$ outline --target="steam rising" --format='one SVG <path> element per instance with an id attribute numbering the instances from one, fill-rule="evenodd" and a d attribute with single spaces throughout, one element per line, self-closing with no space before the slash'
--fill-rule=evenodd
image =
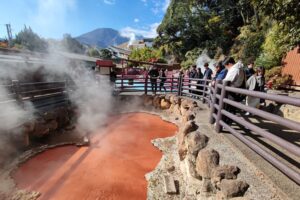
<path id="1" fill-rule="evenodd" d="M 205 63 L 209 63 L 209 69 L 210 67 L 213 71 L 214 70 L 214 66 L 213 66 L 216 62 L 215 60 L 210 58 L 207 53 L 207 50 L 204 50 L 198 58 L 196 62 L 198 68 L 201 68 L 202 73 L 204 73 L 205 70 L 204 65 Z"/>

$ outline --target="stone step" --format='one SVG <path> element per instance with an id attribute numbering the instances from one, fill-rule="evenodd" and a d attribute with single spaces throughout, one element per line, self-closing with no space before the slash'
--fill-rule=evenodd
<path id="1" fill-rule="evenodd" d="M 168 194 L 176 194 L 177 192 L 176 185 L 175 187 L 175 182 L 172 176 L 170 175 L 164 175 L 164 184 L 165 192 Z"/>

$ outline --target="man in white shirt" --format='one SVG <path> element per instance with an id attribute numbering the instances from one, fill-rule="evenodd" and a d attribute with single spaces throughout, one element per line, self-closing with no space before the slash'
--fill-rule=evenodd
<path id="1" fill-rule="evenodd" d="M 245 83 L 245 73 L 243 69 L 243 66 L 241 62 L 235 63 L 235 60 L 231 57 L 229 57 L 225 59 L 223 63 L 225 67 L 226 67 L 228 71 L 226 76 L 224 80 L 222 81 L 230 81 L 230 85 L 231 87 L 242 88 Z M 229 99 L 237 102 L 241 102 L 245 97 L 244 95 L 237 94 L 232 92 L 228 92 L 227 97 Z M 228 104 L 225 104 L 224 109 L 229 112 L 233 114 L 237 113 L 236 112 L 236 108 Z M 233 121 L 232 120 L 224 116 L 223 117 L 223 121 L 228 124 L 229 124 Z"/>
<path id="2" fill-rule="evenodd" d="M 224 80 L 225 81 L 230 81 L 232 87 L 236 87 L 238 88 L 242 86 L 245 81 L 245 74 L 243 69 L 243 65 L 241 62 L 235 63 L 234 59 L 231 57 L 230 57 L 226 59 L 225 58 L 224 65 L 228 71 L 226 76 Z"/>

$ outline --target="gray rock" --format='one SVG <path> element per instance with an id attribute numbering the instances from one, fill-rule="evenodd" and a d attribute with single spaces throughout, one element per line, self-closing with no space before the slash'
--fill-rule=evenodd
<path id="1" fill-rule="evenodd" d="M 213 170 L 219 165 L 219 154 L 217 151 L 213 150 L 208 150 L 204 149 L 204 150 L 199 151 L 196 161 L 196 170 L 199 176 L 200 176 L 203 178 L 211 178 Z"/>
<path id="2" fill-rule="evenodd" d="M 219 186 L 219 188 L 224 197 L 227 198 L 239 197 L 243 196 L 249 187 L 249 186 L 246 182 L 238 180 L 229 180 L 223 179 L 225 180 L 222 180 Z"/>
<path id="3" fill-rule="evenodd" d="M 182 134 L 185 136 L 192 132 L 197 130 L 198 128 L 198 127 L 195 123 L 194 121 L 187 121 L 189 122 L 185 123 L 185 125 L 182 131 Z"/>
<path id="4" fill-rule="evenodd" d="M 214 169 L 212 176 L 212 182 L 217 183 L 221 181 L 223 179 L 236 179 L 238 174 L 240 173 L 240 169 L 238 167 L 234 166 L 225 165 L 223 166 L 218 166 L 218 167 Z"/>
<path id="5" fill-rule="evenodd" d="M 209 139 L 206 135 L 200 134 L 200 132 L 192 132 L 186 136 L 186 142 L 187 148 L 189 153 L 194 155 L 197 156 L 198 152 L 202 149 L 206 147 Z"/>
<path id="6" fill-rule="evenodd" d="M 171 104 L 168 100 L 164 99 L 162 99 L 160 104 L 160 108 L 163 110 L 166 110 L 170 108 Z"/>

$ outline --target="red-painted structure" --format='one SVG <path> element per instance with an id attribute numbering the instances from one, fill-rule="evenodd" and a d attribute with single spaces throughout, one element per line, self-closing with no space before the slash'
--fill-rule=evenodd
<path id="1" fill-rule="evenodd" d="M 113 62 L 112 60 L 97 60 L 96 63 L 96 70 L 100 72 L 100 74 L 105 75 L 109 75 L 111 71 L 111 68 L 115 68 L 116 66 Z"/>
<path id="2" fill-rule="evenodd" d="M 300 46 L 298 46 L 294 48 L 294 49 L 287 53 L 286 57 L 283 60 L 283 64 L 282 73 L 284 74 L 291 75 L 295 85 L 300 85 Z"/>

